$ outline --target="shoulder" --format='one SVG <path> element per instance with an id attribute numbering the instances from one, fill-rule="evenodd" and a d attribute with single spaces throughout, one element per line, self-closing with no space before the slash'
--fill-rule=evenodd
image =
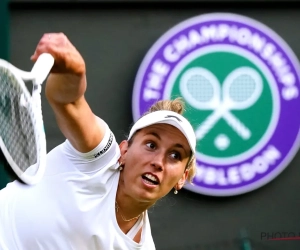
<path id="1" fill-rule="evenodd" d="M 84 153 L 80 152 L 73 147 L 69 140 L 66 140 L 61 144 L 56 147 L 48 153 L 47 160 L 47 167 L 53 167 L 60 165 L 61 171 L 64 166 L 68 166 L 68 170 L 72 166 L 79 170 L 83 172 L 88 172 L 95 171 L 105 166 L 108 166 L 116 163 L 120 156 L 120 150 L 113 133 L 105 122 L 99 118 L 99 122 L 101 122 L 105 129 L 104 136 L 100 143 L 96 147 L 90 151 Z"/>

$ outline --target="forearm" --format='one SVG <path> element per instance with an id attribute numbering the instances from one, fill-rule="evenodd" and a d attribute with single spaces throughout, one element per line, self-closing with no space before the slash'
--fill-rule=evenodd
<path id="1" fill-rule="evenodd" d="M 77 100 L 78 100 L 84 95 L 87 86 L 86 79 L 85 75 L 63 74 L 59 74 L 51 73 L 47 79 L 46 88 L 46 96 L 50 104 L 58 105 L 75 104 Z"/>
<path id="2" fill-rule="evenodd" d="M 46 97 L 54 112 L 60 130 L 76 149 L 81 152 L 88 152 L 97 146 L 103 138 L 105 131 L 105 122 L 98 123 L 98 121 L 85 99 L 84 95 L 87 87 L 85 62 L 81 55 L 64 34 L 60 33 L 45 33 L 39 42 L 31 59 L 35 62 L 42 53 L 49 53 L 54 57 L 55 61 L 45 87 L 46 93 Z"/>

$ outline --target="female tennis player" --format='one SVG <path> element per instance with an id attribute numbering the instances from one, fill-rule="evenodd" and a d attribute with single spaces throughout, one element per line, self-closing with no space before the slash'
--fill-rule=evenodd
<path id="1" fill-rule="evenodd" d="M 114 249 L 125 250 L 155 250 L 147 210 L 160 199 L 174 189 L 175 193 L 184 186 L 185 181 L 191 180 L 195 173 L 195 152 L 196 138 L 191 125 L 181 114 L 183 110 L 183 103 L 177 99 L 170 101 L 160 101 L 153 105 L 148 112 L 137 121 L 130 130 L 129 137 L 118 145 L 113 134 L 106 123 L 92 112 L 84 96 L 87 87 L 85 62 L 80 54 L 63 33 L 44 34 L 39 42 L 31 59 L 35 61 L 41 53 L 49 53 L 54 57 L 55 62 L 46 84 L 46 96 L 55 114 L 59 128 L 67 140 L 48 153 L 46 171 L 41 181 L 35 185 L 24 185 L 17 181 L 10 183 L 0 191 L 0 250 L 7 250 L 110 250 Z"/>

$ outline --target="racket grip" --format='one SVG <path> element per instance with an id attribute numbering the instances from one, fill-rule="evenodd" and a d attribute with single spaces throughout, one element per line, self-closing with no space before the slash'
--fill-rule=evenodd
<path id="1" fill-rule="evenodd" d="M 34 74 L 36 81 L 37 84 L 42 84 L 47 77 L 50 72 L 52 68 L 54 63 L 54 59 L 52 55 L 48 53 L 42 53 L 38 58 L 31 71 L 32 74 Z"/>

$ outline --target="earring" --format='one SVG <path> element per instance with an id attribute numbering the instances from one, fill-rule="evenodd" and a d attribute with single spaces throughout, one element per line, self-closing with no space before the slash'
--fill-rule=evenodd
<path id="1" fill-rule="evenodd" d="M 123 163 L 121 162 L 119 166 L 119 170 L 121 171 L 125 168 L 123 168 Z"/>
<path id="2" fill-rule="evenodd" d="M 174 193 L 175 195 L 178 194 L 178 190 L 176 189 L 174 189 Z"/>

